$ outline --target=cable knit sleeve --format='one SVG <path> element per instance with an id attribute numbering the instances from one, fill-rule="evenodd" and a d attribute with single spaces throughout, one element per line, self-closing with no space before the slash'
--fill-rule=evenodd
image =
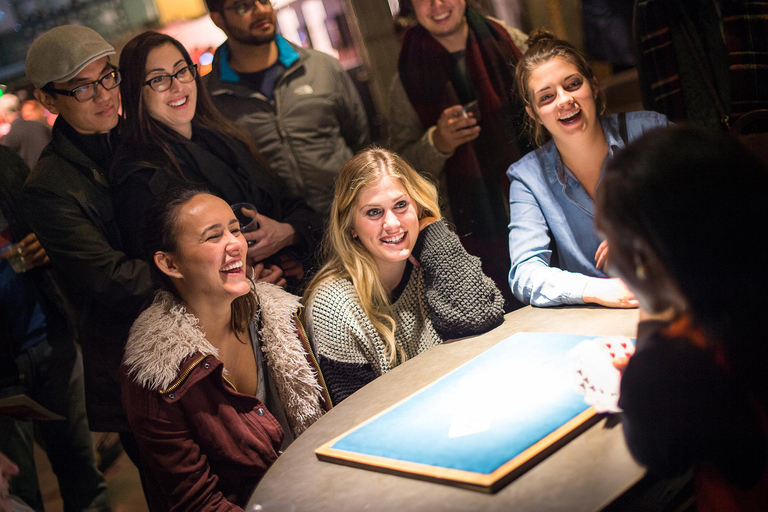
<path id="1" fill-rule="evenodd" d="M 467 253 L 456 234 L 449 230 L 443 220 L 431 224 L 422 231 L 413 252 L 414 256 L 419 260 L 425 272 L 427 301 L 431 310 L 431 320 L 436 331 L 444 340 L 483 333 L 499 325 L 503 320 L 503 309 L 504 299 L 492 280 L 482 272 L 480 259 Z"/>
<path id="2" fill-rule="evenodd" d="M 375 362 L 381 359 L 374 354 L 383 350 L 384 345 L 378 333 L 362 310 L 358 303 L 356 294 L 351 282 L 345 279 L 323 283 L 308 306 L 306 317 L 306 326 L 332 401 L 337 404 L 381 374 L 383 370 Z"/>

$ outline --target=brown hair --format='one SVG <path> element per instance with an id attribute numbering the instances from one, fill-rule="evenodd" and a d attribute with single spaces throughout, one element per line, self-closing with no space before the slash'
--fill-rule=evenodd
<path id="1" fill-rule="evenodd" d="M 593 87 L 597 87 L 597 82 L 593 71 L 584 55 L 569 42 L 556 38 L 554 34 L 543 28 L 540 28 L 532 33 L 527 41 L 528 49 L 517 64 L 515 81 L 520 98 L 524 101 L 525 105 L 535 111 L 532 101 L 532 96 L 529 86 L 530 77 L 533 71 L 542 64 L 554 58 L 561 58 L 574 65 L 577 69 Z M 528 114 L 525 118 L 525 129 L 538 146 L 542 145 L 548 140 L 550 136 L 545 127 Z M 596 103 L 597 112 L 599 116 L 603 115 L 606 109 L 606 98 L 604 92 L 598 88 Z"/>
<path id="2" fill-rule="evenodd" d="M 216 12 L 221 13 L 225 4 L 226 0 L 205 0 L 206 5 L 210 14 Z"/>
<path id="3" fill-rule="evenodd" d="M 145 86 L 146 64 L 150 51 L 170 43 L 179 51 L 188 66 L 194 63 L 185 48 L 179 41 L 168 35 L 152 31 L 148 31 L 134 37 L 125 45 L 120 56 L 120 68 L 122 75 L 120 90 L 124 118 L 120 128 L 122 143 L 131 148 L 141 148 L 141 155 L 127 150 L 121 157 L 132 160 L 139 159 L 141 164 L 148 167 L 165 169 L 184 179 L 183 173 L 171 148 L 171 142 L 182 139 L 180 135 L 149 115 L 144 104 L 142 91 Z M 270 167 L 254 147 L 247 132 L 226 118 L 215 108 L 198 72 L 195 78 L 197 90 L 196 110 L 192 122 L 194 127 L 199 127 L 238 141 L 247 147 L 256 159 L 266 170 Z"/>

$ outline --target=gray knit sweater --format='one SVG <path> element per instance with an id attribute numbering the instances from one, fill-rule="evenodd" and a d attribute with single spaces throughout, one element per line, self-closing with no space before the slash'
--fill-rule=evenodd
<path id="1" fill-rule="evenodd" d="M 392 305 L 393 315 L 396 324 L 395 339 L 408 359 L 446 339 L 456 338 L 485 332 L 501 323 L 503 314 L 503 297 L 492 281 L 482 273 L 480 260 L 465 251 L 456 235 L 448 229 L 444 222 L 438 221 L 426 227 L 420 235 L 413 253 L 421 265 L 412 268 L 402 292 Z M 386 356 L 385 343 L 361 308 L 354 288 L 350 279 L 337 279 L 323 283 L 308 306 L 307 325 L 320 365 L 334 403 L 339 402 L 369 382 L 402 362 L 399 358 L 392 366 Z"/>

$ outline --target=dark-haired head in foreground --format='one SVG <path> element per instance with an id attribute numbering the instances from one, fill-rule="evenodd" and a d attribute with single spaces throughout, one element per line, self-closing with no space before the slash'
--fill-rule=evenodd
<path id="1" fill-rule="evenodd" d="M 681 474 L 693 467 L 698 501 L 710 510 L 763 510 L 768 500 L 768 433 L 765 366 L 768 355 L 762 318 L 764 307 L 762 296 L 768 284 L 768 265 L 759 249 L 761 230 L 768 220 L 768 205 L 763 196 L 768 185 L 768 170 L 740 145 L 721 134 L 685 129 L 651 132 L 608 163 L 597 197 L 597 227 L 605 234 L 611 248 L 609 270 L 621 277 L 650 316 L 638 325 L 637 351 L 630 359 L 622 378 L 620 406 L 624 409 L 624 430 L 631 452 L 655 474 Z"/>
<path id="2" fill-rule="evenodd" d="M 611 250 L 611 266 L 637 295 L 642 307 L 651 312 L 660 312 L 671 307 L 680 313 L 686 313 L 707 331 L 708 339 L 722 346 L 733 358 L 732 364 L 750 364 L 754 340 L 741 337 L 754 329 L 763 302 L 761 298 L 768 283 L 768 266 L 759 252 L 760 226 L 768 224 L 768 201 L 763 197 L 768 185 L 768 169 L 730 137 L 687 129 L 669 130 L 659 130 L 646 136 L 608 163 L 597 197 L 597 226 L 607 237 Z"/>

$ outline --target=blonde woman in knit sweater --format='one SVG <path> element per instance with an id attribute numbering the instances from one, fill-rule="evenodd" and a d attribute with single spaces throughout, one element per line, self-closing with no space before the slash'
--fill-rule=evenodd
<path id="1" fill-rule="evenodd" d="M 345 164 L 337 178 L 328 227 L 324 241 L 325 264 L 311 282 L 304 298 L 307 327 L 333 401 L 337 403 L 385 372 L 446 339 L 482 333 L 500 324 L 503 313 L 503 297 L 493 282 L 482 272 L 479 259 L 466 253 L 455 235 L 440 218 L 436 188 L 394 153 L 375 147 L 364 150 Z"/>

